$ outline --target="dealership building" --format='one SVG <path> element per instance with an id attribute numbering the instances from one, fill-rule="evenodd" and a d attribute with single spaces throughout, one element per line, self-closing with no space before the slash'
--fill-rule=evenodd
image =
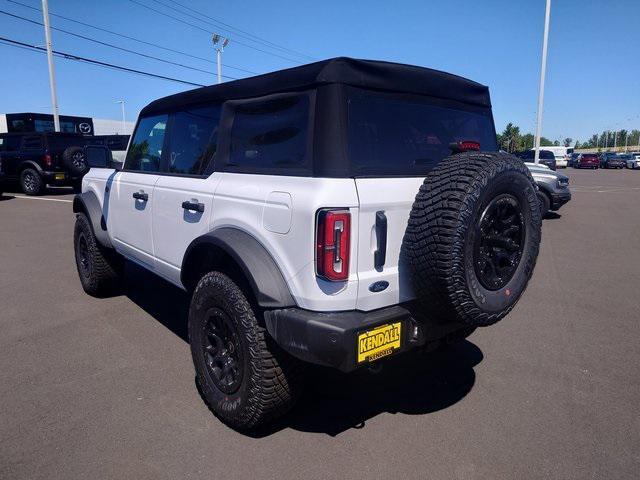
<path id="1" fill-rule="evenodd" d="M 72 133 L 78 133 L 89 136 L 96 135 L 129 135 L 133 132 L 134 122 L 123 122 L 119 120 L 101 119 L 89 117 L 59 115 L 61 132 Z M 0 133 L 25 132 L 54 132 L 54 120 L 51 114 L 24 112 L 26 113 L 10 113 L 0 114 Z"/>

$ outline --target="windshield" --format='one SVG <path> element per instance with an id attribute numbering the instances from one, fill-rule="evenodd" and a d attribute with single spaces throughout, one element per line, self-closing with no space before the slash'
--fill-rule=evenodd
<path id="1" fill-rule="evenodd" d="M 414 96 L 385 94 L 354 89 L 348 101 L 348 111 L 349 153 L 356 175 L 423 175 L 452 153 L 449 144 L 465 140 L 479 142 L 482 151 L 496 151 L 497 147 L 494 127 L 490 109 L 480 109 L 459 105 L 451 106 Z"/>

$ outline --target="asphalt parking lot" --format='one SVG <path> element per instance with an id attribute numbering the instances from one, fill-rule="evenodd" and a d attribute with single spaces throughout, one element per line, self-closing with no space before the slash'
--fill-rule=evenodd
<path id="1" fill-rule="evenodd" d="M 640 171 L 620 170 L 578 171 L 568 168 L 574 199 L 543 224 L 543 244 L 532 282 L 515 311 L 494 327 L 479 330 L 462 344 L 424 356 L 419 364 L 399 360 L 377 375 L 365 372 L 347 377 L 320 369 L 310 372 L 308 390 L 296 409 L 270 430 L 247 436 L 228 429 L 207 410 L 196 390 L 185 325 L 188 300 L 183 292 L 128 264 L 124 296 L 98 300 L 83 294 L 73 261 L 71 194 L 61 189 L 34 200 L 6 193 L 0 204 L 0 479 L 136 478 L 313 479 L 373 478 L 488 479 L 507 478 L 638 479 L 640 462 Z"/>

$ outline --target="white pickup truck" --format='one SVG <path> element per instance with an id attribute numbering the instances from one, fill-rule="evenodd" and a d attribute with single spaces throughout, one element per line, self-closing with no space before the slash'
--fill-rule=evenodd
<path id="1" fill-rule="evenodd" d="M 411 349 L 468 336 L 476 327 L 491 325 L 505 316 L 520 298 L 532 274 L 540 242 L 540 211 L 531 174 L 520 159 L 498 152 L 488 88 L 458 76 L 419 67 L 382 62 L 339 58 L 182 93 L 152 102 L 141 112 L 122 169 L 110 168 L 110 152 L 102 147 L 87 147 L 87 158 L 94 167 L 83 179 L 82 193 L 74 199 L 76 260 L 82 286 L 89 294 L 102 296 L 119 288 L 122 259 L 133 261 L 192 294 L 188 331 L 197 378 L 204 400 L 221 419 L 235 428 L 248 430 L 285 412 L 297 397 L 306 362 L 350 371 Z"/>

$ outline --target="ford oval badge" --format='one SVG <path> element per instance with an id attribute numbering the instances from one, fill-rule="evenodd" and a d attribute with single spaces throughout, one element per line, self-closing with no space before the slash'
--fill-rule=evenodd
<path id="1" fill-rule="evenodd" d="M 377 281 L 369 286 L 369 290 L 376 293 L 384 290 L 389 286 L 389 282 L 385 281 Z"/>

